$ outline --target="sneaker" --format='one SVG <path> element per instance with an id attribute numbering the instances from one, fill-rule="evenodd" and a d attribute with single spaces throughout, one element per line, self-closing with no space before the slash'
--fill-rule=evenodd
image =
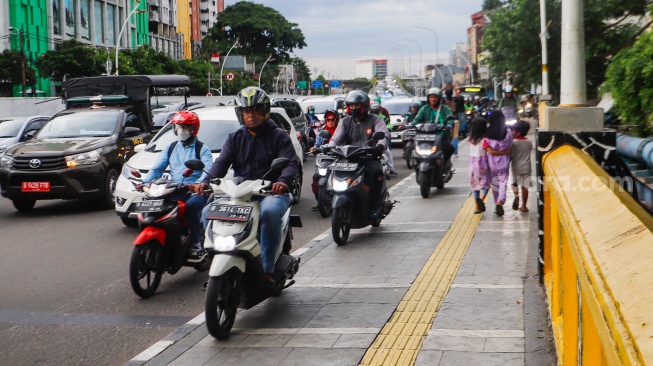
<path id="1" fill-rule="evenodd" d="M 199 263 L 203 261 L 206 257 L 206 252 L 201 248 L 194 248 L 192 249 L 191 249 L 186 261 L 190 263 Z"/>
<path id="2" fill-rule="evenodd" d="M 397 176 L 399 174 L 396 172 L 397 171 L 391 170 L 389 174 L 393 176 Z"/>
<path id="3" fill-rule="evenodd" d="M 319 206 L 320 205 L 316 204 L 312 206 L 311 209 L 313 211 L 317 211 L 319 210 Z"/>
<path id="4" fill-rule="evenodd" d="M 498 216 L 502 216 L 504 215 L 504 211 L 503 206 L 502 204 L 497 204 L 495 208 L 495 212 Z"/>

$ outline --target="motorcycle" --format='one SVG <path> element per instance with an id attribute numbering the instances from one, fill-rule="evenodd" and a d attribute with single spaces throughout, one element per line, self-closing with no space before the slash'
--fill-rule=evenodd
<path id="1" fill-rule="evenodd" d="M 442 149 L 442 139 L 445 138 L 439 133 L 447 130 L 446 126 L 435 123 L 427 123 L 418 125 L 415 140 L 415 148 L 412 154 L 413 163 L 416 175 L 416 180 L 420 187 L 420 193 L 423 198 L 429 198 L 431 186 L 439 189 L 443 189 L 445 184 L 450 180 L 455 172 L 452 167 L 451 161 L 445 161 L 444 153 Z M 453 120 L 455 117 L 449 115 L 448 120 Z"/>
<path id="2" fill-rule="evenodd" d="M 271 182 L 265 178 L 281 171 L 289 164 L 288 159 L 278 158 L 272 161 L 271 168 L 262 179 L 252 180 L 211 178 L 211 189 L 215 195 L 224 193 L 228 198 L 219 198 L 211 203 L 208 212 L 204 248 L 214 255 L 209 274 L 205 306 L 206 325 L 210 334 L 219 340 L 227 338 L 233 326 L 238 308 L 249 309 L 271 296 L 277 296 L 286 288 L 294 284 L 292 279 L 299 269 L 300 258 L 295 258 L 289 254 L 292 246 L 292 227 L 302 227 L 301 218 L 295 215 L 291 215 L 289 206 L 282 219 L 281 237 L 276 255 L 273 290 L 264 285 L 264 273 L 260 254 L 259 233 L 260 202 L 251 198 L 271 195 Z M 195 170 L 203 169 L 204 165 L 198 159 L 189 162 Z"/>
<path id="3" fill-rule="evenodd" d="M 412 159 L 412 153 L 414 149 L 414 142 L 415 136 L 417 132 L 415 126 L 407 125 L 404 132 L 402 136 L 403 158 L 405 159 L 407 168 L 412 169 L 413 168 Z"/>
<path id="4" fill-rule="evenodd" d="M 185 214 L 185 202 L 174 198 L 179 195 L 187 192 L 186 186 L 172 181 L 166 178 L 160 178 L 142 187 L 146 197 L 143 201 L 136 204 L 137 219 L 142 230 L 135 240 L 130 262 L 129 275 L 131 285 L 135 293 L 142 298 L 147 298 L 154 295 L 160 283 L 162 275 L 165 271 L 172 275 L 176 273 L 184 266 L 194 267 L 199 272 L 208 270 L 211 264 L 211 258 L 206 256 L 199 262 L 191 262 L 188 258 L 192 249 L 189 237 L 188 221 Z M 187 171 L 184 176 L 191 176 Z"/>
<path id="5" fill-rule="evenodd" d="M 307 122 L 305 126 L 305 132 L 304 132 L 308 139 L 308 148 L 307 152 L 311 148 L 315 146 L 316 140 L 319 133 L 322 129 L 325 123 L 324 121 L 320 121 L 318 120 L 311 125 Z"/>
<path id="6" fill-rule="evenodd" d="M 372 147 L 359 147 L 348 145 L 328 149 L 328 154 L 336 158 L 335 162 L 330 166 L 331 174 L 327 182 L 327 190 L 333 193 L 332 204 L 332 235 L 337 245 L 343 245 L 347 242 L 351 228 L 357 229 L 371 225 L 378 228 L 382 219 L 386 217 L 394 206 L 395 202 L 390 200 L 388 191 L 385 183 L 386 179 L 384 174 L 381 192 L 370 210 L 369 186 L 365 180 L 365 165 L 360 163 L 366 160 L 374 159 Z M 371 141 L 377 141 L 387 138 L 383 132 L 378 131 L 373 134 Z M 328 131 L 322 131 L 323 136 L 330 137 Z"/>
<path id="7" fill-rule="evenodd" d="M 313 191 L 316 197 L 319 211 L 321 216 L 324 218 L 331 216 L 332 212 L 332 193 L 327 190 L 327 182 L 330 172 L 329 167 L 336 159 L 328 154 L 320 153 L 319 149 L 312 152 L 316 154 L 315 165 L 315 172 L 313 178 Z"/>
<path id="8" fill-rule="evenodd" d="M 501 107 L 501 112 L 503 113 L 505 117 L 505 121 L 506 125 L 510 126 L 514 125 L 517 121 L 517 109 L 511 106 Z"/>

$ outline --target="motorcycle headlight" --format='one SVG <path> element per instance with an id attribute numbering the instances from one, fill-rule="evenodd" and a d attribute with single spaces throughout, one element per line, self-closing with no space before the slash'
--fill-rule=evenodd
<path id="1" fill-rule="evenodd" d="M 100 161 L 102 148 L 100 148 L 95 150 L 84 153 L 67 156 L 65 158 L 66 163 L 67 167 L 74 167 L 80 165 L 89 165 L 97 163 Z"/>
<path id="2" fill-rule="evenodd" d="M 152 184 L 148 187 L 143 187 L 143 191 L 150 197 L 160 197 L 170 193 L 175 189 L 174 187 L 170 188 L 166 188 L 167 184 Z"/>
<path id="3" fill-rule="evenodd" d="M 226 252 L 233 251 L 236 246 L 236 239 L 232 236 L 226 236 L 226 237 L 215 235 L 213 239 L 214 249 L 220 252 Z"/>
<path id="4" fill-rule="evenodd" d="M 424 156 L 428 156 L 431 154 L 436 152 L 437 151 L 437 147 L 435 146 L 430 146 L 426 145 L 427 146 L 417 146 L 416 145 L 415 150 L 419 155 Z"/>
<path id="5" fill-rule="evenodd" d="M 332 182 L 332 186 L 334 191 L 344 191 L 346 190 L 348 186 L 348 182 L 346 181 L 339 181 L 334 178 L 333 178 Z"/>
<path id="6" fill-rule="evenodd" d="M 327 168 L 318 168 L 318 174 L 322 176 L 325 176 L 327 173 Z"/>
<path id="7" fill-rule="evenodd" d="M 12 167 L 13 163 L 13 158 L 12 156 L 4 155 L 1 157 L 0 158 L 0 166 L 4 168 L 10 169 Z"/>

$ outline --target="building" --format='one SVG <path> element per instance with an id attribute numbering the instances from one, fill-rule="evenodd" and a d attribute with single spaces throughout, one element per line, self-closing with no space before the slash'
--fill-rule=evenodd
<path id="1" fill-rule="evenodd" d="M 387 76 L 387 60 L 377 60 L 374 59 L 370 60 L 356 60 L 356 78 L 362 78 L 371 79 L 377 76 L 382 77 Z"/>
<path id="2" fill-rule="evenodd" d="M 467 29 L 467 52 L 469 62 L 473 65 L 475 71 L 478 70 L 479 56 L 482 52 L 481 43 L 484 28 L 489 21 L 485 15 L 485 13 L 481 11 L 471 15 L 471 20 L 472 24 L 471 27 Z"/>

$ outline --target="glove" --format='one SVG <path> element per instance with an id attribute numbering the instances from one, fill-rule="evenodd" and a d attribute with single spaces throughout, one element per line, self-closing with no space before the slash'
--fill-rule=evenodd
<path id="1" fill-rule="evenodd" d="M 451 131 L 453 128 L 454 127 L 450 125 L 446 125 L 448 126 L 445 126 L 445 128 L 447 131 Z"/>
<path id="2" fill-rule="evenodd" d="M 385 149 L 385 146 L 382 144 L 377 144 L 373 150 L 372 153 L 373 156 L 378 157 L 382 155 Z"/>

